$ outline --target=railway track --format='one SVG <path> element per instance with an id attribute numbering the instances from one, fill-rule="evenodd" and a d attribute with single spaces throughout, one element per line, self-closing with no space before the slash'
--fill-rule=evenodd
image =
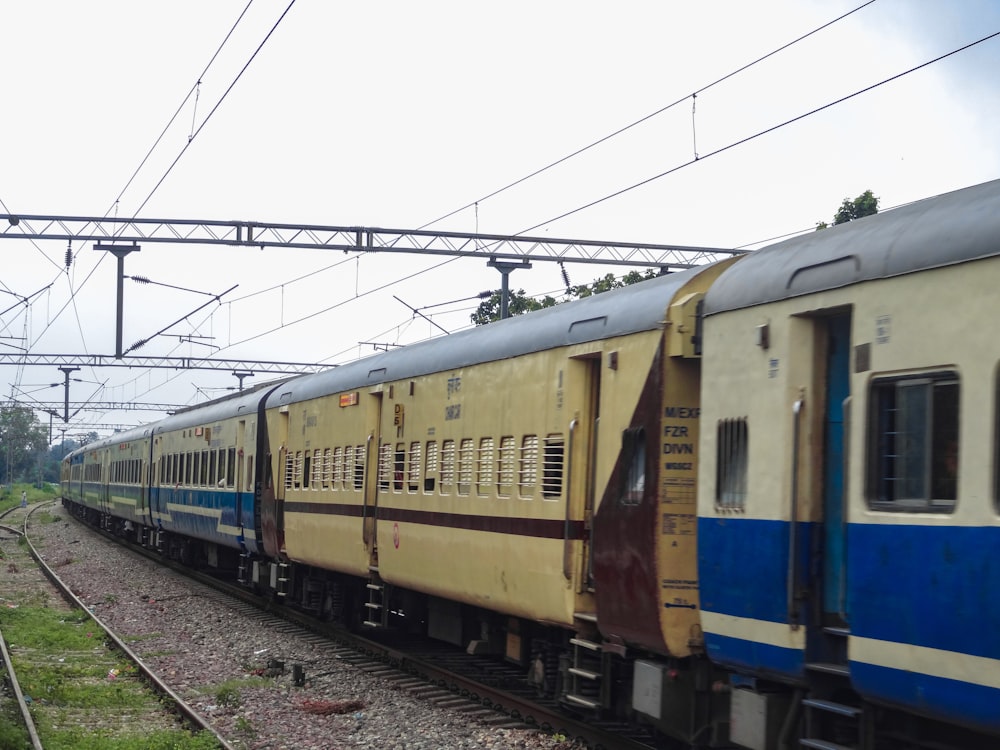
<path id="1" fill-rule="evenodd" d="M 131 649 L 80 602 L 54 572 L 61 560 L 46 561 L 36 550 L 26 532 L 32 523 L 43 523 L 50 519 L 46 510 L 35 504 L 26 509 L 14 508 L 0 514 L 0 563 L 5 583 L 0 596 L 0 637 L 7 690 L 0 698 L 4 734 L 0 733 L 0 745 L 6 748 L 95 748 L 115 742 L 115 747 L 235 750 L 232 746 L 140 660 Z"/>
<path id="2" fill-rule="evenodd" d="M 374 631 L 358 634 L 313 619 L 302 613 L 259 599 L 243 589 L 176 565 L 169 565 L 178 572 L 212 588 L 220 596 L 239 599 L 240 604 L 228 603 L 242 620 L 254 623 L 253 629 L 277 628 L 292 638 L 335 653 L 338 660 L 362 670 L 398 690 L 436 706 L 458 712 L 476 724 L 511 730 L 534 728 L 565 740 L 565 746 L 599 748 L 603 750 L 646 750 L 668 746 L 620 725 L 595 723 L 566 714 L 558 705 L 540 700 L 519 669 L 488 658 L 467 655 L 464 651 L 439 642 L 405 636 L 388 631 Z M 282 672 L 297 685 L 309 684 L 317 667 L 287 662 L 279 665 L 268 663 L 267 671 Z M 149 550 L 127 545 L 134 552 L 150 558 L 161 566 L 165 564 L 163 558 Z M 105 537 L 122 544 L 120 539 L 100 532 Z"/>

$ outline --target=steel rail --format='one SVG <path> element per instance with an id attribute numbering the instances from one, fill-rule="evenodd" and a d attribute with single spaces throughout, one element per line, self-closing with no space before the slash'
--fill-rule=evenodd
<path id="1" fill-rule="evenodd" d="M 212 725 L 153 672 L 131 648 L 123 641 L 90 609 L 71 590 L 45 562 L 41 554 L 36 550 L 27 533 L 27 521 L 33 511 L 55 502 L 54 501 L 33 505 L 25 517 L 23 534 L 30 554 L 44 574 L 70 604 L 88 613 L 90 617 L 112 642 L 138 669 L 155 691 L 165 696 L 172 702 L 179 713 L 196 728 L 211 733 L 220 745 L 223 750 L 238 750 L 215 730 Z"/>

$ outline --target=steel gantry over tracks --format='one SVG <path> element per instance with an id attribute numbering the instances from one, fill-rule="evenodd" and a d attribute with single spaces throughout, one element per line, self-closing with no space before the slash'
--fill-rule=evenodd
<path id="1" fill-rule="evenodd" d="M 239 221 L 29 215 L 25 214 L 0 214 L 0 238 L 111 243 L 178 243 L 263 248 L 294 248 L 472 257 L 501 260 L 641 266 L 667 270 L 691 267 L 745 252 L 738 249 L 658 244 L 630 243 L 434 231 Z"/>

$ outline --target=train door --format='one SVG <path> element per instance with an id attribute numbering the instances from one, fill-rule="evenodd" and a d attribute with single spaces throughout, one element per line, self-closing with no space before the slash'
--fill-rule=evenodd
<path id="1" fill-rule="evenodd" d="M 834 316 L 826 321 L 825 410 L 823 421 L 824 452 L 823 461 L 823 531 L 822 538 L 823 560 L 822 611 L 825 624 L 846 624 L 847 616 L 845 602 L 846 580 L 846 521 L 844 495 L 844 466 L 846 426 L 850 392 L 850 347 L 851 317 L 848 313 Z"/>
<path id="2" fill-rule="evenodd" d="M 587 440 L 585 447 L 586 484 L 583 490 L 584 507 L 583 512 L 584 522 L 590 533 L 584 541 L 584 560 L 580 586 L 580 590 L 592 590 L 594 586 L 593 567 L 594 530 L 593 517 L 595 502 L 595 490 L 600 418 L 601 358 L 601 353 L 577 360 L 584 367 L 585 391 L 586 395 L 585 410 L 581 415 L 581 422 L 587 426 L 583 433 Z"/>
<path id="3" fill-rule="evenodd" d="M 234 500 L 236 512 L 236 524 L 241 530 L 242 536 L 244 523 L 244 513 L 243 502 L 244 496 L 243 462 L 246 424 L 245 420 L 238 420 L 235 439 L 234 454 L 228 457 L 227 472 L 234 472 L 231 476 L 227 476 L 227 485 L 234 488 Z"/>
<path id="4" fill-rule="evenodd" d="M 381 440 L 381 417 L 383 405 L 383 394 L 380 388 L 370 393 L 370 408 L 366 416 L 366 432 L 368 436 L 364 461 L 364 479 L 362 493 L 362 535 L 372 566 L 378 567 L 377 534 L 377 523 L 379 488 L 379 448 Z"/>

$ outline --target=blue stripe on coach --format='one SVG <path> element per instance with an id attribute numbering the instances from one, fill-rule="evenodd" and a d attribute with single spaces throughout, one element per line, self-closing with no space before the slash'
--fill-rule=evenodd
<path id="1" fill-rule="evenodd" d="M 714 663 L 725 666 L 739 672 L 794 681 L 800 679 L 804 670 L 804 652 L 800 649 L 788 648 L 706 632 L 704 635 L 707 654 Z"/>
<path id="2" fill-rule="evenodd" d="M 902 670 L 893 669 L 855 661 L 850 661 L 850 667 L 853 684 L 867 699 L 886 702 L 936 716 L 941 719 L 992 732 L 1000 732 L 1000 690 L 986 686 Z"/>
<path id="3" fill-rule="evenodd" d="M 788 623 L 787 585 L 789 550 L 789 524 L 784 521 L 752 519 L 731 516 L 723 518 L 698 517 L 698 565 L 701 609 L 746 618 L 782 623 Z M 802 521 L 799 525 L 799 569 L 802 583 L 806 584 L 812 524 Z"/>
<path id="4" fill-rule="evenodd" d="M 1000 573 L 1000 528 L 915 525 L 851 524 L 848 531 L 848 588 L 851 633 L 856 636 L 903 643 L 1000 660 Z"/>

